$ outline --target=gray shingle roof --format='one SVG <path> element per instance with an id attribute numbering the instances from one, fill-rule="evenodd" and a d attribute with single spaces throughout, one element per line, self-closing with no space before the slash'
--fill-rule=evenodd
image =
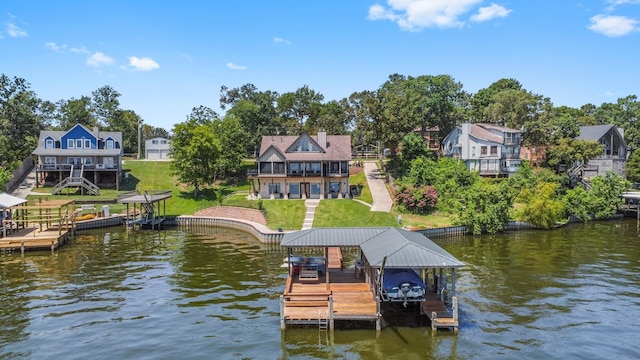
<path id="1" fill-rule="evenodd" d="M 429 267 L 434 268 L 454 268 L 463 267 L 463 263 L 426 237 L 419 233 L 413 232 L 407 230 L 389 227 L 363 228 L 316 228 L 285 234 L 281 242 L 281 246 L 288 247 L 328 247 L 335 246 L 352 247 L 359 246 L 370 264 L 375 267 L 380 267 L 386 255 L 385 267 L 396 268 L 418 267 L 423 268 Z"/>
<path id="2" fill-rule="evenodd" d="M 580 127 L 580 135 L 576 136 L 576 140 L 597 141 L 605 135 L 609 130 L 615 126 L 611 124 L 607 124 L 605 125 L 584 126 Z"/>

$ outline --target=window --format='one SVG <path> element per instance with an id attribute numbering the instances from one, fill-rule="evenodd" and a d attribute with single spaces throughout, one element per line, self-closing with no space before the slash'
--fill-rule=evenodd
<path id="1" fill-rule="evenodd" d="M 67 148 L 72 149 L 76 146 L 73 145 L 75 145 L 75 141 L 72 139 L 67 139 Z"/>
<path id="2" fill-rule="evenodd" d="M 302 168 L 300 163 L 290 163 L 289 166 L 289 173 L 292 175 L 298 175 L 302 173 Z"/>
<path id="3" fill-rule="evenodd" d="M 320 193 L 320 183 L 311 183 L 311 194 L 314 195 L 319 195 Z"/>
<path id="4" fill-rule="evenodd" d="M 320 175 L 321 173 L 321 163 L 317 162 L 314 162 L 310 163 L 306 163 L 305 166 L 305 171 L 307 176 L 312 175 Z"/>
<path id="5" fill-rule="evenodd" d="M 45 148 L 54 148 L 54 140 L 50 138 L 47 138 L 45 141 Z"/>
<path id="6" fill-rule="evenodd" d="M 300 184 L 298 183 L 290 183 L 289 186 L 289 196 L 298 197 L 300 196 Z"/>
<path id="7" fill-rule="evenodd" d="M 84 142 L 84 148 L 87 149 L 91 149 L 91 143 L 90 139 L 85 139 Z"/>
<path id="8" fill-rule="evenodd" d="M 271 167 L 271 163 L 269 162 L 261 162 L 260 165 L 260 173 L 272 173 Z"/>
<path id="9" fill-rule="evenodd" d="M 84 164 L 92 164 L 92 158 L 90 157 L 85 157 L 84 160 Z"/>
<path id="10" fill-rule="evenodd" d="M 273 173 L 278 174 L 284 174 L 285 172 L 285 163 L 283 162 L 274 162 L 272 166 L 273 168 Z"/>
<path id="11" fill-rule="evenodd" d="M 476 157 L 476 147 L 474 146 L 472 146 L 472 152 L 471 156 L 474 157 Z"/>
<path id="12" fill-rule="evenodd" d="M 110 139 L 106 140 L 106 148 L 109 149 L 114 149 L 115 147 L 115 141 L 113 139 Z"/>
<path id="13" fill-rule="evenodd" d="M 346 162 L 341 162 L 341 173 L 346 174 L 350 173 L 349 172 L 348 167 L 348 162 L 344 161 Z"/>
<path id="14" fill-rule="evenodd" d="M 496 156 L 498 153 L 498 151 L 497 146 L 491 146 L 491 154 L 492 156 Z"/>
<path id="15" fill-rule="evenodd" d="M 160 143 L 163 144 L 167 144 L 167 140 L 163 139 L 163 141 L 162 139 Z"/>
<path id="16" fill-rule="evenodd" d="M 158 144 L 158 140 L 152 140 L 152 144 Z"/>
<path id="17" fill-rule="evenodd" d="M 518 139 L 517 133 L 506 133 L 504 134 L 505 138 L 505 144 L 516 144 Z"/>
<path id="18" fill-rule="evenodd" d="M 340 184 L 339 182 L 331 182 L 330 185 L 330 192 L 333 193 L 337 193 L 339 192 Z"/>
<path id="19" fill-rule="evenodd" d="M 45 157 L 44 160 L 44 164 L 53 165 L 57 164 L 56 163 L 56 158 L 54 157 Z"/>
<path id="20" fill-rule="evenodd" d="M 333 173 L 339 173 L 340 171 L 340 162 L 331 162 L 330 165 L 330 172 Z"/>
<path id="21" fill-rule="evenodd" d="M 482 156 L 486 156 L 487 154 L 487 146 L 481 146 L 481 151 L 480 155 Z"/>
<path id="22" fill-rule="evenodd" d="M 306 139 L 302 139 L 300 145 L 301 143 L 301 151 L 305 152 L 309 151 L 309 141 Z"/>
<path id="23" fill-rule="evenodd" d="M 79 149 L 81 149 L 83 144 L 83 143 L 82 139 L 76 139 L 76 143 L 75 147 Z"/>
<path id="24" fill-rule="evenodd" d="M 276 183 L 272 184 L 269 184 L 269 194 L 279 194 L 280 192 L 280 183 Z"/>

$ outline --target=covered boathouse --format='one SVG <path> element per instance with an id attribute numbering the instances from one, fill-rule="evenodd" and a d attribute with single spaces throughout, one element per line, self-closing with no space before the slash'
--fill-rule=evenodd
<path id="1" fill-rule="evenodd" d="M 321 329 L 333 330 L 336 322 L 368 321 L 374 323 L 377 331 L 382 329 L 381 304 L 385 302 L 419 305 L 421 315 L 426 315 L 430 320 L 434 333 L 440 328 L 450 329 L 454 332 L 458 331 L 457 299 L 455 291 L 455 270 L 465 265 L 422 234 L 392 227 L 359 228 L 316 228 L 285 234 L 280 245 L 287 248 L 288 260 L 288 275 L 284 293 L 280 298 L 281 327 L 282 331 L 289 325 L 316 325 Z M 355 259 L 354 269 L 346 270 L 341 257 L 343 247 L 360 249 L 360 257 Z M 310 248 L 322 249 L 323 257 L 312 259 L 294 256 L 295 252 L 308 252 Z M 413 273 L 419 281 L 401 280 L 399 284 L 390 283 L 398 272 Z M 412 287 L 402 288 L 411 282 Z"/>

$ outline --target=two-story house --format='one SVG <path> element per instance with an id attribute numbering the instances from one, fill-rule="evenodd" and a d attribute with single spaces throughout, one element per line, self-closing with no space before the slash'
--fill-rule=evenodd
<path id="1" fill-rule="evenodd" d="M 81 124 L 77 124 L 67 131 L 58 131 L 44 130 L 40 132 L 37 148 L 32 152 L 36 162 L 36 175 L 37 183 L 54 186 L 59 185 L 63 182 L 76 183 L 80 181 L 67 181 L 71 180 L 79 180 L 83 183 L 90 182 L 98 185 L 114 187 L 119 191 L 121 175 L 121 161 L 123 153 L 121 132 L 100 131 L 96 128 L 90 130 Z"/>
<path id="2" fill-rule="evenodd" d="M 170 141 L 169 139 L 161 137 L 154 138 L 145 140 L 145 159 L 154 160 L 169 159 Z"/>
<path id="3" fill-rule="evenodd" d="M 606 125 L 584 126 L 580 127 L 580 133 L 576 140 L 594 141 L 604 146 L 601 154 L 590 160 L 585 164 L 581 164 L 581 174 L 583 178 L 588 179 L 592 177 L 603 175 L 607 172 L 611 171 L 623 177 L 626 177 L 626 166 L 628 155 L 628 147 L 624 137 L 624 130 L 611 124 Z"/>
<path id="4" fill-rule="evenodd" d="M 481 123 L 464 123 L 453 129 L 442 141 L 442 149 L 444 157 L 450 157 L 464 161 L 469 170 L 478 172 L 482 176 L 489 176 L 508 177 L 516 171 L 520 164 L 520 131 L 495 124 Z"/>
<path id="5" fill-rule="evenodd" d="M 263 198 L 279 198 L 286 199 L 315 198 L 319 199 L 330 198 L 343 198 L 349 196 L 349 162 L 351 158 L 351 139 L 349 135 L 329 135 L 321 131 L 315 137 L 305 133 L 299 136 L 263 136 L 259 153 L 257 171 L 249 176 L 254 182 L 254 190 Z"/>

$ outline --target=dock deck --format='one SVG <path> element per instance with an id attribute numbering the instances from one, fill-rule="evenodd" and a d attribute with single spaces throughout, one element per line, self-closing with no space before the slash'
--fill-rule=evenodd
<path id="1" fill-rule="evenodd" d="M 43 229 L 36 227 L 29 227 L 12 232 L 1 238 L 0 239 L 0 249 L 5 250 L 19 250 L 23 252 L 27 250 L 50 249 L 52 251 L 56 250 L 62 244 L 67 240 L 71 231 L 70 229 L 58 229 L 57 226 Z"/>

